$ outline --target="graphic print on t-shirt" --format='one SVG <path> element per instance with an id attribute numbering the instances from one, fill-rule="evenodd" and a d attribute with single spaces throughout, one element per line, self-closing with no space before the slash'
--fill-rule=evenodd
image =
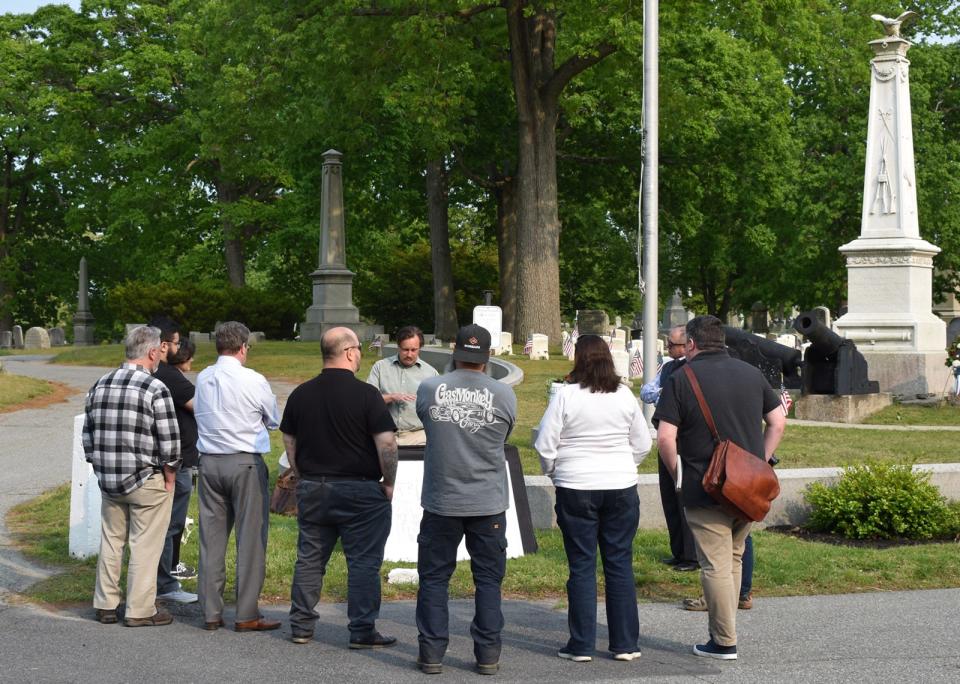
<path id="1" fill-rule="evenodd" d="M 429 410 L 430 418 L 435 422 L 450 422 L 456 424 L 462 429 L 475 433 L 482 427 L 499 422 L 496 418 L 494 411 L 494 394 L 487 389 L 449 388 L 446 383 L 440 383 L 435 393 L 435 405 L 431 406 Z"/>

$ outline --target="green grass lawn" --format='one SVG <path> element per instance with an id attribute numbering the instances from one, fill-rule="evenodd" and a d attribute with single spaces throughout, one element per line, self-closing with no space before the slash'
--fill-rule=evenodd
<path id="1" fill-rule="evenodd" d="M 886 431 L 789 426 L 778 452 L 783 468 L 842 466 L 867 460 L 888 461 L 914 460 L 920 463 L 955 462 L 960 454 L 955 447 L 957 435 L 947 432 Z M 531 361 L 521 356 L 505 357 L 524 371 L 524 382 L 515 389 L 518 400 L 518 417 L 510 442 L 518 447 L 524 472 L 531 475 L 540 474 L 539 460 L 532 447 L 531 430 L 539 423 L 547 404 L 550 382 L 571 370 L 571 363 L 558 355 L 547 361 Z M 321 370 L 318 343 L 278 342 L 267 341 L 251 348 L 248 365 L 269 377 L 296 382 L 307 380 Z M 960 408 L 947 405 L 938 408 L 897 404 L 872 417 L 869 422 L 888 424 L 960 424 Z M 64 350 L 54 360 L 58 363 L 115 366 L 124 353 L 120 344 Z M 216 357 L 214 345 L 199 345 L 194 369 L 199 370 L 214 362 Z M 379 357 L 366 349 L 358 376 L 365 379 L 371 366 Z M 656 448 L 638 468 L 641 473 L 657 472 Z M 633 390 L 639 391 L 638 381 Z"/>
<path id="2" fill-rule="evenodd" d="M 9 407 L 16 406 L 30 400 L 49 395 L 54 392 L 54 386 L 42 380 L 4 373 L 0 373 L 0 412 Z"/>

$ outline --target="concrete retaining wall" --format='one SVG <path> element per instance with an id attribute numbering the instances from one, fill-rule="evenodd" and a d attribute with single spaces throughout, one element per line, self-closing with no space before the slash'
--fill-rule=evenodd
<path id="1" fill-rule="evenodd" d="M 801 525 L 808 519 L 809 509 L 803 499 L 802 493 L 810 483 L 818 481 L 828 483 L 835 480 L 841 473 L 841 468 L 809 468 L 805 469 L 776 469 L 781 485 L 781 495 L 774 502 L 768 516 L 759 526 L 776 525 Z M 547 529 L 556 527 L 554 487 L 548 477 L 542 476 L 525 476 L 525 480 L 533 525 L 536 529 Z M 660 500 L 658 476 L 654 474 L 640 475 L 638 487 L 640 502 L 640 527 L 644 529 L 660 529 L 665 527 Z M 927 464 L 914 466 L 915 470 L 931 471 L 931 483 L 937 486 L 945 497 L 952 500 L 960 500 L 960 464 Z"/>

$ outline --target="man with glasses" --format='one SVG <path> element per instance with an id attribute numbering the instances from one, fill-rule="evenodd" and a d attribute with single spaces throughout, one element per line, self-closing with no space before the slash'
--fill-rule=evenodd
<path id="1" fill-rule="evenodd" d="M 437 370 L 418 357 L 424 342 L 423 334 L 417 326 L 406 326 L 397 331 L 398 354 L 394 356 L 377 361 L 371 369 L 367 382 L 375 387 L 380 391 L 398 430 L 397 439 L 399 446 L 424 445 L 425 439 L 422 422 L 417 415 L 415 402 L 417 389 L 422 381 L 438 375 Z"/>
<path id="2" fill-rule="evenodd" d="M 659 486 L 662 506 L 670 540 L 671 556 L 662 561 L 677 571 L 693 571 L 699 568 L 693 535 L 685 518 L 682 505 L 676 492 L 674 478 L 667 470 L 662 460 L 658 459 Z M 645 403 L 657 405 L 663 388 L 672 374 L 682 368 L 685 363 L 686 330 L 684 326 L 676 326 L 670 329 L 667 340 L 667 351 L 671 360 L 665 363 L 653 381 L 643 385 L 641 389 L 641 398 Z M 654 427 L 660 422 L 654 419 Z"/>
<path id="3" fill-rule="evenodd" d="M 193 484 L 193 476 L 198 460 L 196 423 L 193 414 L 194 385 L 171 362 L 180 349 L 180 333 L 178 324 L 166 315 L 151 319 L 150 324 L 160 330 L 161 348 L 159 364 L 154 376 L 166 386 L 172 395 L 180 434 L 182 462 L 176 476 L 172 509 L 157 574 L 157 599 L 184 604 L 196 603 L 197 594 L 183 590 L 179 580 L 195 577 L 195 573 L 186 577 L 175 574 L 178 568 L 173 559 L 179 557 L 178 548 L 185 525 Z"/>
<path id="4" fill-rule="evenodd" d="M 170 613 L 156 607 L 156 573 L 170 516 L 175 474 L 180 462 L 180 439 L 173 401 L 168 387 L 152 376 L 161 356 L 160 329 L 139 325 L 125 337 L 125 361 L 119 368 L 104 375 L 87 394 L 82 439 L 86 460 L 92 464 L 102 493 L 101 514 L 101 538 L 94 599 L 97 620 L 105 625 L 118 622 L 117 609 L 121 599 L 120 579 L 125 545 L 129 547 L 126 601 L 124 624 L 130 627 L 167 625 L 173 621 Z"/>
<path id="5" fill-rule="evenodd" d="M 270 451 L 269 431 L 279 426 L 277 402 L 268 382 L 261 374 L 245 367 L 248 355 L 250 330 L 240 322 L 230 321 L 219 325 L 215 334 L 218 361 L 198 374 L 194 407 L 198 430 L 200 555 L 199 562 L 199 598 L 205 618 L 205 629 L 212 631 L 223 626 L 223 594 L 226 582 L 225 557 L 231 527 L 235 527 L 237 553 L 236 564 L 236 603 L 235 630 L 239 632 L 270 630 L 280 627 L 279 621 L 266 619 L 259 612 L 258 603 L 264 580 L 269 521 L 268 470 L 261 455 Z"/>
<path id="6" fill-rule="evenodd" d="M 381 570 L 385 544 L 391 528 L 393 487 L 396 479 L 398 457 L 394 422 L 377 390 L 354 377 L 360 366 L 362 348 L 355 333 L 347 327 L 330 328 L 320 339 L 324 370 L 316 377 L 296 387 L 288 398 L 280 427 L 290 465 L 298 473 L 297 500 L 299 534 L 297 556 L 291 592 L 290 620 L 293 643 L 306 644 L 312 640 L 326 566 L 339 537 L 347 564 L 348 588 L 349 647 L 354 650 L 392 646 L 397 640 L 375 630 L 381 602 Z"/>

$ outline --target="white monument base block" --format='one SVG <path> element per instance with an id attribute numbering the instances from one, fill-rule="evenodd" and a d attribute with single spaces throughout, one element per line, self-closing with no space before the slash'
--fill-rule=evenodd
<path id="1" fill-rule="evenodd" d="M 86 461 L 82 445 L 82 429 L 85 416 L 81 414 L 74 417 L 74 434 L 72 456 L 72 481 L 70 507 L 68 551 L 72 557 L 83 559 L 98 554 L 101 540 L 101 494 L 98 481 L 91 465 Z"/>
<path id="2" fill-rule="evenodd" d="M 871 352 L 858 345 L 868 364 L 868 375 L 871 380 L 878 380 L 880 391 L 902 396 L 911 396 L 921 394 L 931 394 L 942 395 L 953 388 L 951 369 L 944 365 L 946 355 L 945 351 L 931 352 Z"/>
<path id="3" fill-rule="evenodd" d="M 892 403 L 892 395 L 882 392 L 877 394 L 849 395 L 804 395 L 795 402 L 795 418 L 802 420 L 808 420 L 821 422 L 858 423 L 871 414 L 884 408 Z"/>

